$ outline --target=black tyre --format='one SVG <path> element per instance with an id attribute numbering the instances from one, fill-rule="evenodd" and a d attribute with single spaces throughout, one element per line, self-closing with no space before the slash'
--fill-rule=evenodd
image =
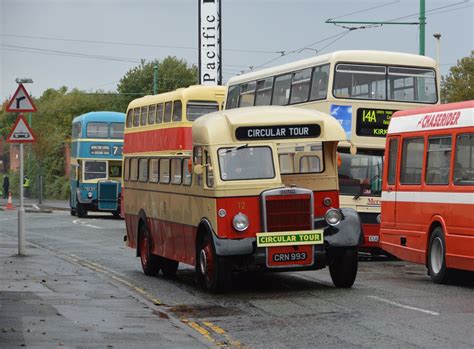
<path id="1" fill-rule="evenodd" d="M 328 251 L 329 255 L 329 269 L 332 281 L 336 287 L 341 288 L 350 288 L 354 283 L 356 278 L 358 267 L 358 253 L 356 248 L 333 248 Z"/>
<path id="2" fill-rule="evenodd" d="M 164 277 L 169 278 L 175 277 L 178 269 L 179 263 L 178 261 L 172 260 L 167 258 L 161 257 L 161 269 Z"/>
<path id="3" fill-rule="evenodd" d="M 215 249 L 212 238 L 208 232 L 198 245 L 196 252 L 196 261 L 195 272 L 197 281 L 208 291 L 212 293 L 220 293 L 225 291 L 229 285 L 231 280 L 231 272 L 228 264 L 225 259 L 216 255 Z"/>
<path id="4" fill-rule="evenodd" d="M 77 215 L 79 218 L 83 218 L 87 217 L 88 212 L 84 205 L 78 202 L 76 204 L 76 209 Z"/>
<path id="5" fill-rule="evenodd" d="M 138 243 L 140 260 L 144 274 L 148 276 L 155 276 L 159 273 L 160 267 L 160 257 L 152 254 L 151 249 L 151 240 L 147 229 L 145 224 L 141 224 L 139 230 L 139 241 Z"/>
<path id="6" fill-rule="evenodd" d="M 433 282 L 440 284 L 445 284 L 449 282 L 451 277 L 452 271 L 446 267 L 446 246 L 443 231 L 441 227 L 436 227 L 433 231 L 430 238 L 428 252 L 428 259 L 427 264 L 428 268 L 428 272 Z"/>
<path id="7" fill-rule="evenodd" d="M 70 205 L 70 214 L 73 216 L 77 215 L 76 214 L 76 210 L 73 206 L 73 204 L 72 195 L 70 191 L 70 199 L 69 197 Z"/>

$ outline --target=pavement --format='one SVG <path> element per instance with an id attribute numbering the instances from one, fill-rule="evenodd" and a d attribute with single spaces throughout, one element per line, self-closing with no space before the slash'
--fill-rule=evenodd
<path id="1" fill-rule="evenodd" d="M 209 343 L 158 304 L 154 304 L 122 284 L 106 276 L 83 266 L 68 255 L 62 255 L 31 243 L 27 241 L 26 248 L 28 254 L 22 257 L 17 254 L 17 239 L 2 233 L 2 218 L 0 222 L 0 349 L 19 348 L 156 348 L 202 348 L 209 347 Z M 46 207 L 64 207 L 64 202 L 45 201 Z"/>
<path id="2" fill-rule="evenodd" d="M 25 210 L 37 211 L 46 212 L 48 213 L 53 210 L 70 211 L 69 200 L 56 200 L 52 199 L 42 200 L 42 204 L 39 204 L 37 199 L 24 198 L 24 204 Z M 0 198 L 0 210 L 5 209 L 7 205 L 7 199 Z M 19 198 L 12 198 L 12 203 L 14 207 L 19 207 L 20 203 L 19 202 Z"/>

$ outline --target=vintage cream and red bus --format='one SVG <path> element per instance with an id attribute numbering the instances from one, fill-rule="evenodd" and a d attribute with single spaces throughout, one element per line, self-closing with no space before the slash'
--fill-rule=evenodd
<path id="1" fill-rule="evenodd" d="M 388 131 L 383 182 L 381 236 L 382 248 L 401 259 L 426 265 L 433 281 L 439 283 L 448 283 L 452 269 L 474 271 L 474 101 L 468 101 L 395 113 L 390 123 Z"/>
<path id="2" fill-rule="evenodd" d="M 376 253 L 379 246 L 379 228 L 381 185 L 381 176 L 386 133 L 392 112 L 438 103 L 436 71 L 436 63 L 432 58 L 411 54 L 376 51 L 337 51 L 335 52 L 248 73 L 231 78 L 228 83 L 228 91 L 225 109 L 251 106 L 272 105 L 289 105 L 318 110 L 332 115 L 341 123 L 351 143 L 343 142 L 339 143 L 339 186 L 341 207 L 350 207 L 357 210 L 363 223 L 364 237 L 363 249 Z M 356 146 L 357 154 L 350 154 L 350 144 Z"/>
<path id="3" fill-rule="evenodd" d="M 297 108 L 275 107 L 255 107 L 208 114 L 197 119 L 192 126 L 192 150 L 164 151 L 160 149 L 143 151 L 134 144 L 126 144 L 124 176 L 125 197 L 124 202 L 128 246 L 137 249 L 145 275 L 156 275 L 160 269 L 165 276 L 176 273 L 179 261 L 194 266 L 197 278 L 211 292 L 221 291 L 228 285 L 232 271 L 267 270 L 276 271 L 321 269 L 328 265 L 334 284 L 340 287 L 351 287 L 357 274 L 357 246 L 363 241 L 358 214 L 352 209 L 338 210 L 338 191 L 336 150 L 338 142 L 345 139 L 345 134 L 339 123 L 329 115 Z"/>

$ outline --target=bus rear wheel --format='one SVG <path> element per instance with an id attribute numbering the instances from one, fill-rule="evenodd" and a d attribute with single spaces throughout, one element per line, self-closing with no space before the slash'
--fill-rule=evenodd
<path id="1" fill-rule="evenodd" d="M 169 278 L 175 277 L 178 269 L 179 263 L 178 261 L 173 260 L 163 257 L 161 257 L 161 269 L 164 277 Z"/>
<path id="2" fill-rule="evenodd" d="M 206 290 L 212 293 L 220 293 L 225 291 L 230 281 L 230 269 L 226 261 L 221 257 L 217 256 L 213 242 L 212 237 L 207 233 L 199 244 L 197 250 L 195 271 L 198 282 L 204 286 Z"/>
<path id="3" fill-rule="evenodd" d="M 358 255 L 357 248 L 331 248 L 329 251 L 329 269 L 331 278 L 335 286 L 339 288 L 350 288 L 354 283 L 356 278 L 358 267 Z"/>
<path id="4" fill-rule="evenodd" d="M 440 284 L 445 284 L 449 282 L 451 274 L 449 269 L 446 266 L 446 246 L 443 231 L 441 227 L 436 227 L 433 231 L 430 238 L 428 253 L 428 259 L 427 263 L 428 269 L 429 274 L 433 282 Z"/>
<path id="5" fill-rule="evenodd" d="M 157 256 L 152 254 L 151 249 L 151 242 L 148 231 L 144 224 L 141 224 L 139 231 L 139 253 L 142 269 L 145 275 L 150 276 L 155 276 L 159 273 L 160 267 L 160 258 Z"/>

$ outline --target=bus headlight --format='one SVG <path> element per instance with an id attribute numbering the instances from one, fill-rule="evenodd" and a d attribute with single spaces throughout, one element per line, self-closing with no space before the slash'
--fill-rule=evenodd
<path id="1" fill-rule="evenodd" d="M 381 221 L 381 214 L 379 214 L 376 216 L 376 220 L 378 224 L 379 223 L 380 225 Z"/>
<path id="2" fill-rule="evenodd" d="M 241 232 L 245 231 L 248 227 L 249 226 L 249 222 L 248 217 L 244 214 L 239 212 L 239 213 L 235 215 L 232 221 L 232 222 L 234 229 L 240 232 Z"/>
<path id="3" fill-rule="evenodd" d="M 93 193 L 92 192 L 88 192 L 87 195 L 88 199 L 92 199 L 93 197 Z"/>
<path id="4" fill-rule="evenodd" d="M 342 218 L 342 214 L 340 210 L 332 208 L 325 212 L 325 219 L 328 224 L 332 226 L 336 226 L 337 225 L 341 222 Z"/>

